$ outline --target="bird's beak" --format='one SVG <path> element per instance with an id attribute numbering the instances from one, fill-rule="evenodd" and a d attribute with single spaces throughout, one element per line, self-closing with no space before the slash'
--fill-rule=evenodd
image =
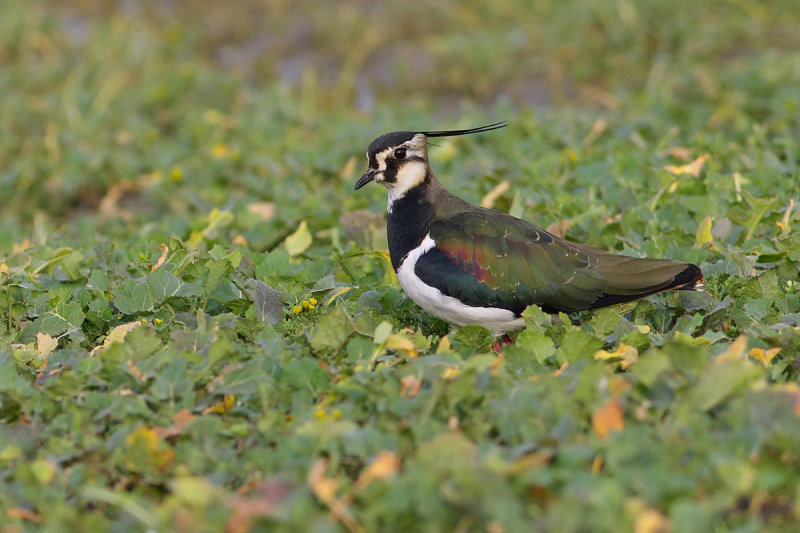
<path id="1" fill-rule="evenodd" d="M 375 169 L 370 169 L 361 176 L 357 182 L 354 187 L 355 191 L 359 189 L 368 183 L 374 180 L 376 173 Z"/>

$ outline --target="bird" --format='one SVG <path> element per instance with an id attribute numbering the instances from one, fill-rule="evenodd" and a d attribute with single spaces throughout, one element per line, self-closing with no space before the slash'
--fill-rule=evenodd
<path id="1" fill-rule="evenodd" d="M 368 169 L 354 184 L 355 191 L 372 182 L 381 184 L 388 190 L 387 213 L 387 233 L 391 263 L 401 286 L 412 300 L 429 313 L 455 326 L 480 325 L 496 335 L 508 338 L 508 332 L 525 327 L 522 311 L 534 303 L 547 313 L 572 313 L 631 301 L 667 290 L 702 290 L 704 276 L 698 265 L 669 259 L 639 258 L 614 253 L 588 245 L 567 241 L 531 223 L 500 211 L 473 205 L 451 193 L 438 181 L 431 169 L 428 156 L 428 139 L 459 136 L 485 132 L 505 127 L 506 121 L 492 124 L 468 129 L 431 131 L 398 131 L 381 135 L 370 144 L 367 151 Z"/>

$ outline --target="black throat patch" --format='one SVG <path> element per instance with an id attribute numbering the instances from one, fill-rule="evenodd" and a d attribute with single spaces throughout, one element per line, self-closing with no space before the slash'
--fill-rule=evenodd
<path id="1" fill-rule="evenodd" d="M 428 198 L 427 190 L 428 178 L 419 186 L 412 188 L 401 198 L 395 200 L 387 219 L 387 232 L 389 244 L 390 257 L 395 271 L 401 266 L 402 262 L 409 252 L 418 246 L 429 232 L 431 223 L 434 213 L 434 207 Z"/>

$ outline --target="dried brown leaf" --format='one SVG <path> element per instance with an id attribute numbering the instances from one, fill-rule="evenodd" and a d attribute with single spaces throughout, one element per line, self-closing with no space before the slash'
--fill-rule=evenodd
<path id="1" fill-rule="evenodd" d="M 611 400 L 599 408 L 592 414 L 591 421 L 594 432 L 601 438 L 605 438 L 609 435 L 611 431 L 622 431 L 624 428 L 624 421 L 622 408 L 616 400 Z"/>

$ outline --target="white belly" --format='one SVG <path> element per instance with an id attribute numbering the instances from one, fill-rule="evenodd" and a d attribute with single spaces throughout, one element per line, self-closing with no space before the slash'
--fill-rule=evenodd
<path id="1" fill-rule="evenodd" d="M 435 246 L 435 242 L 428 234 L 420 245 L 408 254 L 397 272 L 397 276 L 401 285 L 410 298 L 421 307 L 433 315 L 457 326 L 474 325 L 479 325 L 493 332 L 498 335 L 524 327 L 524 319 L 515 317 L 512 311 L 505 309 L 467 306 L 456 298 L 445 295 L 436 288 L 426 284 L 414 273 L 416 263 L 423 254 Z"/>

